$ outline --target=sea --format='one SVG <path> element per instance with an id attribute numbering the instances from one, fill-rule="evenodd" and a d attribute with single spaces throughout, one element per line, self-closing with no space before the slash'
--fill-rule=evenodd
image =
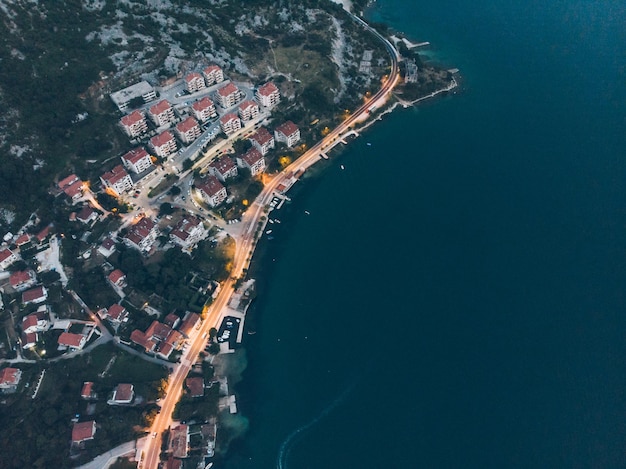
<path id="1" fill-rule="evenodd" d="M 339 153 L 309 172 L 290 194 L 292 201 L 270 216 L 282 221 L 268 226 L 273 233 L 262 240 L 250 272 L 258 280 L 259 294 L 249 313 L 245 339 L 246 368 L 235 388 L 240 414 L 247 419 L 247 432 L 234 440 L 216 467 L 229 469 L 528 468 L 626 468 L 626 3 L 622 0 L 475 0 L 379 0 L 366 12 L 369 20 L 385 23 L 415 42 L 429 41 L 432 45 L 423 51 L 428 60 L 461 70 L 462 86 L 456 93 L 388 114 Z"/>

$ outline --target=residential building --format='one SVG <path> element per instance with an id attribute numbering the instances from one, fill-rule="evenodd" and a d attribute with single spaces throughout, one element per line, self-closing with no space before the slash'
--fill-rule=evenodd
<path id="1" fill-rule="evenodd" d="M 76 214 L 76 219 L 85 224 L 88 224 L 98 219 L 99 215 L 91 206 L 87 204 L 87 205 L 83 206 L 81 210 Z"/>
<path id="2" fill-rule="evenodd" d="M 12 273 L 9 279 L 10 284 L 13 289 L 19 292 L 21 292 L 31 287 L 36 284 L 37 280 L 36 275 L 34 271 L 30 269 L 24 271 L 20 271 Z"/>
<path id="3" fill-rule="evenodd" d="M 265 171 L 266 165 L 265 160 L 263 156 L 260 151 L 255 148 L 251 148 L 242 156 L 237 158 L 238 165 L 243 168 L 250 170 L 251 176 L 255 176 Z"/>
<path id="4" fill-rule="evenodd" d="M 192 216 L 184 216 L 181 220 L 170 233 L 170 239 L 175 243 L 181 246 L 182 248 L 187 249 L 194 245 L 206 237 L 207 231 L 199 218 Z"/>
<path id="5" fill-rule="evenodd" d="M 22 349 L 27 350 L 33 348 L 37 345 L 38 339 L 38 334 L 35 332 L 31 332 L 29 333 L 22 333 L 21 338 L 21 345 Z"/>
<path id="6" fill-rule="evenodd" d="M 219 66 L 215 65 L 210 65 L 203 70 L 203 74 L 206 81 L 206 85 L 209 86 L 224 81 L 224 77 L 223 70 Z"/>
<path id="7" fill-rule="evenodd" d="M 204 396 L 204 381 L 202 377 L 188 377 L 185 381 L 185 386 L 189 391 L 190 397 L 200 397 Z"/>
<path id="8" fill-rule="evenodd" d="M 275 140 L 273 135 L 264 127 L 260 127 L 249 139 L 254 147 L 258 149 L 261 153 L 264 157 L 269 151 L 275 147 Z"/>
<path id="9" fill-rule="evenodd" d="M 79 179 L 77 175 L 71 174 L 65 178 L 60 181 L 57 185 L 72 201 L 73 203 L 82 197 L 83 187 L 83 182 Z"/>
<path id="10" fill-rule="evenodd" d="M 19 368 L 6 367 L 0 371 L 0 390 L 14 390 L 20 382 L 22 372 Z"/>
<path id="11" fill-rule="evenodd" d="M 189 144 L 199 137 L 201 134 L 201 130 L 199 125 L 195 118 L 191 116 L 176 125 L 176 132 L 179 137 L 184 144 Z"/>
<path id="12" fill-rule="evenodd" d="M 242 126 L 239 118 L 236 114 L 232 113 L 228 113 L 220 118 L 220 126 L 223 132 L 227 135 L 229 135 L 241 129 Z"/>
<path id="13" fill-rule="evenodd" d="M 94 383 L 92 382 L 84 382 L 81 392 L 81 398 L 86 400 L 95 399 L 97 396 L 93 389 Z"/>
<path id="14" fill-rule="evenodd" d="M 174 313 L 170 313 L 163 319 L 163 323 L 174 329 L 180 324 L 181 320 L 181 319 L 178 315 Z"/>
<path id="15" fill-rule="evenodd" d="M 113 325 L 118 326 L 123 322 L 128 321 L 128 317 L 129 313 L 124 307 L 117 303 L 110 306 L 107 311 L 106 317 Z"/>
<path id="16" fill-rule="evenodd" d="M 126 383 L 121 383 L 116 386 L 113 392 L 112 398 L 106 402 L 110 405 L 119 405 L 130 404 L 134 397 L 134 385 Z"/>
<path id="17" fill-rule="evenodd" d="M 76 182 L 80 180 L 76 174 L 70 174 L 70 175 L 64 178 L 57 183 L 58 188 L 62 190 L 67 187 Z"/>
<path id="18" fill-rule="evenodd" d="M 216 97 L 218 102 L 222 108 L 226 109 L 232 107 L 240 101 L 242 94 L 234 83 L 230 82 L 225 85 L 219 88 L 216 93 Z"/>
<path id="19" fill-rule="evenodd" d="M 156 155 L 162 158 L 166 158 L 177 150 L 177 146 L 174 137 L 170 131 L 165 131 L 151 138 L 149 143 L 151 147 L 154 151 Z"/>
<path id="20" fill-rule="evenodd" d="M 29 233 L 24 233 L 17 238 L 15 242 L 16 246 L 19 248 L 27 244 L 31 241 L 31 237 Z"/>
<path id="21" fill-rule="evenodd" d="M 136 224 L 132 225 L 123 240 L 126 245 L 137 249 L 143 252 L 149 252 L 159 234 L 158 228 L 154 221 L 147 217 L 142 217 Z"/>
<path id="22" fill-rule="evenodd" d="M 0 249 L 0 271 L 6 270 L 6 269 L 20 258 L 8 248 L 3 248 L 5 249 Z"/>
<path id="23" fill-rule="evenodd" d="M 100 179 L 104 188 L 109 189 L 119 196 L 125 192 L 132 189 L 134 186 L 132 179 L 122 165 L 117 165 L 110 171 L 100 176 Z"/>
<path id="24" fill-rule="evenodd" d="M 27 304 L 36 304 L 44 302 L 48 298 L 48 293 L 46 288 L 42 286 L 40 286 L 27 290 L 22 293 L 22 304 L 26 305 Z"/>
<path id="25" fill-rule="evenodd" d="M 38 242 L 38 244 L 42 244 L 48 237 L 50 235 L 50 231 L 51 225 L 47 225 L 49 226 L 44 227 L 40 232 L 35 235 L 35 237 Z"/>
<path id="26" fill-rule="evenodd" d="M 290 147 L 294 146 L 300 139 L 300 130 L 294 123 L 290 121 L 286 121 L 275 129 L 274 134 L 276 141 L 286 143 L 287 146 Z"/>
<path id="27" fill-rule="evenodd" d="M 209 173 L 217 177 L 221 182 L 225 182 L 226 179 L 238 176 L 238 170 L 236 165 L 231 158 L 226 155 L 222 155 L 222 156 L 210 163 L 208 167 Z"/>
<path id="28" fill-rule="evenodd" d="M 79 444 L 85 441 L 94 439 L 96 431 L 96 422 L 92 420 L 93 421 L 82 422 L 78 422 L 74 423 L 72 431 L 72 444 Z"/>
<path id="29" fill-rule="evenodd" d="M 131 150 L 122 156 L 121 159 L 124 166 L 129 170 L 137 174 L 141 173 L 149 168 L 153 165 L 151 156 L 147 152 L 144 148 L 140 147 Z"/>
<path id="30" fill-rule="evenodd" d="M 216 177 L 211 174 L 200 180 L 196 185 L 196 188 L 201 198 L 211 207 L 215 207 L 221 204 L 227 197 L 227 193 L 226 189 Z"/>
<path id="31" fill-rule="evenodd" d="M 187 458 L 189 449 L 189 430 L 187 425 L 182 424 L 171 429 L 170 432 L 169 451 L 171 451 L 174 458 Z"/>
<path id="32" fill-rule="evenodd" d="M 85 335 L 67 332 L 62 332 L 58 339 L 58 343 L 60 347 L 65 347 L 73 351 L 81 350 L 84 346 L 88 338 Z"/>
<path id="33" fill-rule="evenodd" d="M 190 93 L 194 93 L 201 90 L 206 88 L 206 84 L 203 76 L 196 72 L 192 72 L 185 77 L 186 90 Z"/>
<path id="34" fill-rule="evenodd" d="M 153 87 L 147 81 L 142 81 L 136 84 L 135 84 L 116 92 L 111 93 L 110 97 L 117 106 L 120 111 L 124 112 L 129 106 L 131 100 L 141 97 L 145 104 L 155 99 L 156 99 L 156 93 Z"/>
<path id="35" fill-rule="evenodd" d="M 272 107 L 279 103 L 280 99 L 280 93 L 277 87 L 272 82 L 268 82 L 257 89 L 255 96 L 258 101 L 262 106 L 267 107 Z"/>
<path id="36" fill-rule="evenodd" d="M 193 329 L 198 326 L 201 318 L 198 314 L 191 312 L 187 312 L 187 313 L 179 328 L 179 330 L 184 336 L 189 337 Z"/>
<path id="37" fill-rule="evenodd" d="M 49 329 L 50 325 L 43 311 L 37 311 L 39 312 L 32 313 L 26 316 L 22 319 L 22 331 L 25 333 L 46 332 Z"/>
<path id="38" fill-rule="evenodd" d="M 152 352 L 166 359 L 167 359 L 173 350 L 178 349 L 183 345 L 184 341 L 183 335 L 169 326 L 154 320 L 145 332 L 135 329 L 131 334 L 130 338 L 132 342 L 139 345 L 144 348 L 146 352 Z"/>
<path id="39" fill-rule="evenodd" d="M 116 245 L 114 241 L 109 237 L 106 237 L 98 248 L 98 252 L 107 258 L 111 255 L 116 251 Z"/>
<path id="40" fill-rule="evenodd" d="M 175 117 L 173 109 L 170 104 L 167 100 L 162 100 L 149 108 L 149 116 L 154 123 L 158 127 L 166 125 L 175 120 Z"/>
<path id="41" fill-rule="evenodd" d="M 204 122 L 212 118 L 217 116 L 216 108 L 214 104 L 209 97 L 204 97 L 202 100 L 197 101 L 192 104 L 192 108 L 194 115 L 199 121 Z"/>
<path id="42" fill-rule="evenodd" d="M 116 287 L 120 288 L 124 288 L 126 285 L 126 277 L 124 273 L 119 269 L 115 269 L 108 275 L 108 279 L 110 283 Z"/>
<path id="43" fill-rule="evenodd" d="M 259 106 L 257 102 L 252 100 L 246 100 L 240 104 L 238 110 L 239 116 L 243 121 L 247 121 L 255 118 L 259 116 Z"/>
<path id="44" fill-rule="evenodd" d="M 124 131 L 130 138 L 134 138 L 139 136 L 144 133 L 148 130 L 147 122 L 144 114 L 140 110 L 136 110 L 124 116 L 120 120 L 120 124 Z"/>

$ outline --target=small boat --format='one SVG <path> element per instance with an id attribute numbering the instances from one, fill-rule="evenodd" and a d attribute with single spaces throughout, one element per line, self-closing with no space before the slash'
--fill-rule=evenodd
<path id="1" fill-rule="evenodd" d="M 249 336 L 250 335 L 252 335 L 256 334 L 256 331 L 248 331 Z"/>
<path id="2" fill-rule="evenodd" d="M 305 210 L 304 213 L 308 215 L 310 215 L 310 212 L 307 210 Z"/>
<path id="3" fill-rule="evenodd" d="M 343 171 L 345 169 L 344 165 L 342 165 L 344 164 L 340 165 L 340 167 Z"/>
<path id="4" fill-rule="evenodd" d="M 272 232 L 272 230 L 270 229 L 265 232 L 267 234 L 271 234 Z"/>
<path id="5" fill-rule="evenodd" d="M 371 143 L 369 142 L 367 142 L 367 146 L 371 146 Z"/>
<path id="6" fill-rule="evenodd" d="M 278 224 L 279 224 L 282 222 L 278 219 L 274 219 L 274 222 Z"/>
<path id="7" fill-rule="evenodd" d="M 268 222 L 272 224 L 275 222 L 271 219 L 267 220 L 270 221 Z"/>

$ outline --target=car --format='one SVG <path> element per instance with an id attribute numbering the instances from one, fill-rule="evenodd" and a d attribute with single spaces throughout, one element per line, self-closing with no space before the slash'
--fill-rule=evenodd
<path id="1" fill-rule="evenodd" d="M 157 432 L 153 432 L 152 435 L 153 440 L 155 437 L 156 439 L 157 433 Z"/>

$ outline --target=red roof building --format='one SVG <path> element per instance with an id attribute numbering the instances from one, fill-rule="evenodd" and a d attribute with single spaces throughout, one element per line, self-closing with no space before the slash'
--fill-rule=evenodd
<path id="1" fill-rule="evenodd" d="M 243 156 L 237 158 L 238 163 L 240 167 L 247 168 L 250 172 L 253 177 L 265 171 L 266 165 L 265 160 L 263 156 L 260 151 L 253 147 L 246 152 Z"/>
<path id="2" fill-rule="evenodd" d="M 99 215 L 90 205 L 85 205 L 76 215 L 76 219 L 85 224 L 88 224 L 95 220 L 97 220 Z"/>
<path id="3" fill-rule="evenodd" d="M 239 106 L 238 111 L 239 116 L 243 121 L 247 121 L 255 118 L 259 116 L 259 106 L 257 102 L 252 100 L 247 100 L 242 102 Z"/>
<path id="4" fill-rule="evenodd" d="M 174 228 L 170 233 L 170 239 L 175 243 L 179 245 L 183 248 L 188 249 L 207 236 L 207 231 L 199 218 L 191 216 L 185 216 Z"/>
<path id="5" fill-rule="evenodd" d="M 33 286 L 37 281 L 35 272 L 29 269 L 29 270 L 15 272 L 10 276 L 9 281 L 12 288 L 19 292 L 23 291 Z"/>
<path id="6" fill-rule="evenodd" d="M 116 303 L 110 306 L 107 311 L 107 317 L 110 321 L 115 323 L 119 323 L 127 321 L 128 317 L 128 311 L 121 305 Z"/>
<path id="7" fill-rule="evenodd" d="M 242 125 L 240 120 L 238 116 L 234 113 L 226 114 L 220 118 L 220 126 L 223 132 L 227 135 L 229 135 L 241 129 Z"/>
<path id="8" fill-rule="evenodd" d="M 149 143 L 151 147 L 154 151 L 156 155 L 162 158 L 167 158 L 168 156 L 176 151 L 177 147 L 174 137 L 170 131 L 165 131 L 155 136 L 150 139 Z"/>
<path id="9" fill-rule="evenodd" d="M 80 180 L 76 174 L 70 174 L 70 175 L 64 178 L 57 183 L 57 186 L 62 190 L 74 183 Z"/>
<path id="10" fill-rule="evenodd" d="M 186 90 L 190 93 L 194 93 L 201 90 L 206 88 L 206 84 L 203 76 L 196 72 L 192 72 L 185 77 Z"/>
<path id="11" fill-rule="evenodd" d="M 0 270 L 5 270 L 11 265 L 19 259 L 19 257 L 9 249 L 5 248 L 6 249 L 0 249 Z"/>
<path id="12" fill-rule="evenodd" d="M 120 120 L 120 124 L 124 131 L 130 138 L 134 138 L 139 136 L 147 131 L 147 122 L 143 113 L 138 110 L 136 110 L 131 113 L 122 117 Z"/>
<path id="13" fill-rule="evenodd" d="M 226 109 L 231 107 L 238 103 L 241 98 L 242 94 L 238 88 L 231 82 L 228 83 L 217 90 L 216 97 L 218 102 L 222 108 Z"/>
<path id="14" fill-rule="evenodd" d="M 126 284 L 126 277 L 124 273 L 119 269 L 114 269 L 108 276 L 108 280 L 115 286 L 119 288 L 123 288 Z"/>
<path id="15" fill-rule="evenodd" d="M 22 304 L 29 304 L 33 303 L 35 304 L 43 302 L 47 299 L 48 295 L 46 288 L 42 286 L 40 286 L 27 290 L 22 293 Z"/>
<path id="16" fill-rule="evenodd" d="M 215 65 L 210 65 L 203 70 L 203 74 L 205 78 L 207 87 L 216 83 L 220 83 L 224 80 L 224 76 L 223 71 L 219 66 Z"/>
<path id="17" fill-rule="evenodd" d="M 80 350 L 84 347 L 87 338 L 84 335 L 67 332 L 62 332 L 58 339 L 59 346 L 66 347 L 72 350 Z"/>
<path id="18" fill-rule="evenodd" d="M 236 165 L 233 160 L 226 155 L 222 155 L 222 156 L 210 163 L 208 169 L 209 169 L 209 173 L 217 177 L 221 182 L 225 182 L 226 179 L 236 177 L 238 174 L 238 170 Z"/>
<path id="19" fill-rule="evenodd" d="M 289 147 L 294 146 L 300 139 L 300 130 L 294 123 L 290 121 L 286 121 L 275 129 L 274 134 L 275 140 L 279 142 L 284 142 Z"/>
<path id="20" fill-rule="evenodd" d="M 132 247 L 146 253 L 150 251 L 159 234 L 158 228 L 154 221 L 147 217 L 143 217 L 138 222 L 131 226 L 127 234 L 123 240 L 127 246 Z"/>
<path id="21" fill-rule="evenodd" d="M 113 393 L 112 398 L 106 402 L 110 405 L 130 404 L 134 397 L 134 387 L 132 384 L 124 383 L 119 383 L 116 387 Z"/>
<path id="22" fill-rule="evenodd" d="M 8 367 L 0 370 L 0 389 L 8 389 L 16 387 L 18 385 L 21 378 L 22 372 L 21 370 L 17 368 Z"/>
<path id="23" fill-rule="evenodd" d="M 269 151 L 275 147 L 275 140 L 273 135 L 264 127 L 260 127 L 249 139 L 254 147 L 261 152 L 264 157 Z"/>
<path id="24" fill-rule="evenodd" d="M 137 174 L 141 173 L 147 170 L 153 165 L 151 157 L 144 148 L 136 148 L 131 150 L 121 157 L 122 162 L 125 167 L 129 170 Z"/>
<path id="25" fill-rule="evenodd" d="M 278 88 L 271 82 L 269 82 L 259 87 L 255 95 L 258 102 L 262 105 L 266 107 L 272 107 L 279 103 L 280 99 L 280 94 Z"/>
<path id="26" fill-rule="evenodd" d="M 189 312 L 183 321 L 178 330 L 188 338 L 194 327 L 199 324 L 200 317 L 197 313 Z"/>
<path id="27" fill-rule="evenodd" d="M 49 325 L 44 312 L 40 311 L 38 312 L 29 314 L 22 319 L 22 332 L 27 333 L 42 332 L 47 330 Z"/>
<path id="28" fill-rule="evenodd" d="M 132 179 L 122 165 L 118 165 L 110 171 L 100 176 L 100 179 L 104 188 L 109 189 L 119 195 L 133 188 L 134 186 Z"/>
<path id="29" fill-rule="evenodd" d="M 170 432 L 170 441 L 169 445 L 172 452 L 173 457 L 178 458 L 185 458 L 188 456 L 189 438 L 189 433 L 187 425 L 179 425 L 179 426 L 172 428 Z"/>
<path id="30" fill-rule="evenodd" d="M 212 207 L 216 207 L 226 200 L 227 196 L 227 190 L 215 176 L 209 175 L 197 182 L 196 184 L 196 188 L 200 196 L 206 203 Z"/>
<path id="31" fill-rule="evenodd" d="M 93 439 L 94 439 L 96 431 L 96 421 L 88 421 L 86 422 L 78 422 L 74 423 L 72 431 L 72 443 L 76 444 Z"/>
<path id="32" fill-rule="evenodd" d="M 176 125 L 176 132 L 180 139 L 186 144 L 191 143 L 201 135 L 201 130 L 199 125 L 195 118 L 189 116 L 188 118 Z"/>
<path id="33" fill-rule="evenodd" d="M 204 122 L 217 115 L 216 109 L 214 104 L 209 97 L 205 97 L 198 101 L 197 101 L 192 104 L 192 108 L 194 115 L 199 121 Z"/>
<path id="34" fill-rule="evenodd" d="M 149 116 L 151 119 L 158 127 L 166 125 L 171 122 L 175 120 L 175 117 L 173 109 L 170 104 L 167 100 L 162 100 L 149 108 Z"/>
<path id="35" fill-rule="evenodd" d="M 93 390 L 93 387 L 94 383 L 92 382 L 84 382 L 81 392 L 81 398 L 86 399 L 90 399 L 94 398 L 95 394 Z"/>
<path id="36" fill-rule="evenodd" d="M 190 378 L 186 378 L 185 382 L 185 386 L 189 389 L 190 397 L 200 397 L 204 396 L 204 381 L 202 377 L 192 377 Z"/>
<path id="37" fill-rule="evenodd" d="M 106 237 L 98 248 L 98 252 L 107 258 L 116 251 L 116 244 L 111 238 L 107 237 L 107 239 Z"/>
<path id="38" fill-rule="evenodd" d="M 20 247 L 30 242 L 31 238 L 30 234 L 26 233 L 25 233 L 21 235 L 20 235 L 15 242 L 16 246 L 19 247 Z"/>

